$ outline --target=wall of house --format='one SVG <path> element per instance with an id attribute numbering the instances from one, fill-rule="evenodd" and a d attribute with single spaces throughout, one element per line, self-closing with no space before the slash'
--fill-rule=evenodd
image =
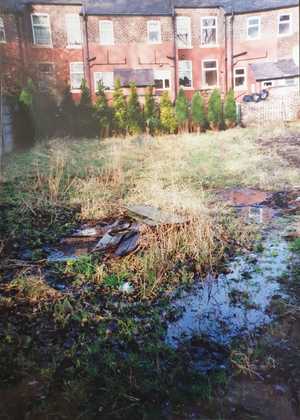
<path id="1" fill-rule="evenodd" d="M 23 51 L 23 45 L 18 28 L 20 21 L 19 16 L 2 12 L 0 7 L 0 17 L 3 19 L 5 31 L 5 41 L 0 43 L 0 72 L 4 91 L 7 95 L 15 93 L 19 89 L 23 82 L 24 78 Z"/>
<path id="2" fill-rule="evenodd" d="M 193 94 L 196 90 L 201 90 L 208 95 L 212 89 L 205 86 L 203 75 L 203 60 L 217 60 L 218 66 L 218 82 L 216 86 L 223 92 L 225 91 L 225 50 L 224 15 L 223 11 L 219 9 L 176 9 L 176 16 L 188 16 L 191 20 L 191 48 L 184 49 L 180 48 L 178 50 L 178 60 L 191 60 L 193 69 L 193 86 L 190 88 L 184 88 L 188 97 L 191 98 Z M 203 46 L 201 38 L 201 19 L 208 16 L 217 17 L 217 42 L 215 46 Z"/>
<path id="3" fill-rule="evenodd" d="M 74 48 L 70 48 L 68 44 L 66 24 L 66 14 L 80 14 L 80 6 L 48 5 L 34 5 L 26 10 L 24 21 L 24 31 L 26 38 L 26 60 L 29 76 L 38 83 L 48 85 L 49 91 L 59 100 L 65 88 L 69 84 L 70 78 L 70 62 L 83 62 L 83 50 L 82 46 Z M 53 45 L 49 46 L 35 45 L 33 41 L 33 37 L 31 21 L 31 13 L 37 13 L 48 14 L 50 19 L 51 36 Z M 52 74 L 45 74 L 40 71 L 40 63 L 52 64 L 53 69 Z"/>
<path id="4" fill-rule="evenodd" d="M 234 38 L 233 53 L 238 54 L 246 52 L 246 54 L 234 60 L 235 68 L 241 67 L 245 68 L 247 81 L 245 89 L 236 90 L 237 95 L 241 96 L 247 93 L 260 90 L 260 83 L 256 82 L 254 75 L 251 70 L 250 64 L 255 62 L 276 61 L 288 58 L 293 58 L 293 52 L 295 47 L 299 47 L 299 15 L 297 7 L 268 11 L 250 14 L 242 14 L 234 16 Z M 286 36 L 278 36 L 278 20 L 280 14 L 291 14 L 292 20 L 292 31 L 290 35 Z M 248 39 L 247 32 L 247 20 L 251 17 L 259 17 L 261 22 L 261 33 L 259 38 L 255 40 Z M 229 22 L 230 17 L 226 18 Z"/>
<path id="5" fill-rule="evenodd" d="M 169 91 L 172 98 L 174 99 L 174 86 L 175 82 L 174 67 L 174 42 L 172 22 L 172 18 L 155 16 L 148 17 L 134 16 L 88 16 L 88 25 L 89 54 L 91 58 L 95 57 L 96 59 L 92 61 L 90 67 L 92 83 L 92 91 L 95 92 L 96 88 L 94 80 L 94 72 L 111 72 L 117 69 L 132 69 L 139 70 L 143 69 L 166 70 L 170 72 L 171 82 Z M 99 36 L 99 22 L 104 21 L 112 21 L 114 36 L 114 45 L 100 45 Z M 161 25 L 161 42 L 156 44 L 149 44 L 147 37 L 147 21 L 159 21 Z M 139 95 L 144 95 L 146 88 L 138 88 Z M 111 97 L 112 93 L 108 91 L 108 96 Z"/>

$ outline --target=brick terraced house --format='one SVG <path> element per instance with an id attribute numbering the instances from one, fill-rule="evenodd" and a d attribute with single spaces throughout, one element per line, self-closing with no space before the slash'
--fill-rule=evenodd
<path id="1" fill-rule="evenodd" d="M 50 91 L 59 99 L 68 83 L 75 98 L 79 99 L 81 79 L 85 78 L 94 96 L 98 81 L 102 81 L 106 87 L 108 96 L 112 95 L 115 80 L 119 78 L 125 90 L 131 81 L 135 81 L 141 98 L 149 85 L 154 85 L 156 95 L 169 90 L 171 98 L 175 99 L 179 88 L 183 87 L 189 99 L 196 90 L 208 93 L 217 86 L 223 93 L 234 87 L 237 99 L 267 87 L 276 95 L 286 95 L 298 89 L 299 67 L 299 13 L 298 0 L 185 0 L 0 0 L 0 75 L 6 90 L 14 91 L 24 84 L 29 76 L 35 81 L 41 90 Z"/>

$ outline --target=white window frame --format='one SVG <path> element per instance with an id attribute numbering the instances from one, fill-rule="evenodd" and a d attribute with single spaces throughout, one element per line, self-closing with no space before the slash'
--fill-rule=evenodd
<path id="1" fill-rule="evenodd" d="M 274 85 L 274 80 L 266 80 L 261 83 L 263 84 L 261 84 L 263 89 L 267 89 L 272 88 L 276 85 Z M 271 85 L 270 86 L 266 86 L 267 83 Z"/>
<path id="2" fill-rule="evenodd" d="M 45 13 L 32 13 L 31 15 L 31 19 L 33 38 L 33 44 L 39 47 L 47 47 L 45 48 L 53 47 L 52 40 L 52 33 L 51 29 L 50 18 L 49 14 Z M 36 38 L 34 28 L 36 26 L 43 26 L 49 28 L 50 42 L 49 44 L 40 44 L 36 42 Z M 34 16 L 42 16 L 47 17 L 48 23 L 47 25 L 38 25 L 34 24 L 33 19 Z"/>
<path id="3" fill-rule="evenodd" d="M 177 16 L 176 19 L 176 44 L 178 49 L 188 49 L 192 48 L 192 37 L 191 22 L 191 18 L 188 16 Z M 187 44 L 182 44 L 183 41 L 179 39 L 178 38 L 178 22 L 181 21 L 179 20 L 188 22 L 187 25 L 188 32 L 187 33 L 188 35 Z"/>
<path id="4" fill-rule="evenodd" d="M 178 79 L 179 87 L 185 90 L 193 90 L 193 64 L 192 60 L 179 60 L 178 63 Z M 180 63 L 182 63 L 183 62 L 189 62 L 191 65 L 191 76 L 190 78 L 191 82 L 191 86 L 186 86 L 180 85 L 180 74 L 181 70 L 180 67 Z"/>
<path id="5" fill-rule="evenodd" d="M 72 85 L 72 74 L 79 74 L 79 72 L 72 72 L 72 65 L 75 64 L 82 64 L 83 72 L 82 70 L 82 75 L 83 75 L 82 79 L 83 81 L 85 76 L 84 71 L 84 63 L 82 62 L 76 61 L 78 62 L 71 62 L 69 63 L 70 81 L 70 86 L 71 92 L 78 92 L 80 91 L 80 87 L 78 88 L 79 87 L 74 88 Z"/>
<path id="6" fill-rule="evenodd" d="M 213 59 L 210 59 L 202 60 L 202 84 L 203 88 L 208 89 L 213 89 L 219 87 L 219 64 L 217 59 L 211 58 Z M 217 74 L 217 84 L 212 86 L 210 86 L 207 84 L 206 83 L 206 78 L 205 76 L 207 71 L 213 71 L 211 70 L 216 70 Z M 211 62 L 214 61 L 216 62 L 216 67 L 214 68 L 205 68 L 205 63 L 210 62 Z"/>
<path id="7" fill-rule="evenodd" d="M 292 14 L 290 13 L 282 13 L 278 15 L 278 30 L 277 28 L 278 37 L 284 37 L 289 36 L 291 35 L 293 30 L 292 29 L 293 22 L 292 21 Z M 280 25 L 287 22 L 280 22 L 280 18 L 284 16 L 289 16 L 289 31 L 288 33 L 280 34 Z"/>
<path id="8" fill-rule="evenodd" d="M 147 40 L 148 44 L 161 44 L 162 40 L 161 22 L 158 20 L 151 20 L 147 21 Z M 158 41 L 151 41 L 150 38 L 150 25 L 154 25 L 153 24 L 157 25 L 158 31 Z"/>
<path id="9" fill-rule="evenodd" d="M 234 68 L 234 84 L 235 90 L 246 90 L 247 88 L 247 71 L 246 67 L 238 67 Z M 244 84 L 240 86 L 237 86 L 236 83 L 236 78 L 240 78 L 238 77 L 244 77 Z M 244 71 L 244 75 L 243 76 L 235 74 L 237 70 L 242 70 Z"/>
<path id="10" fill-rule="evenodd" d="M 65 21 L 67 36 L 67 48 L 74 48 L 81 49 L 82 47 L 82 31 L 80 17 L 78 14 L 74 13 L 67 13 L 65 16 Z M 71 28 L 68 19 L 73 18 L 76 17 L 78 20 L 78 27 L 79 31 L 80 43 L 75 43 L 70 42 L 70 30 Z"/>
<path id="11" fill-rule="evenodd" d="M 259 16 L 249 16 L 247 19 L 247 39 L 252 41 L 255 40 L 259 40 L 261 37 L 261 17 Z M 249 23 L 251 19 L 258 19 L 258 29 L 258 33 L 256 37 L 253 37 L 249 36 L 249 28 L 257 25 L 251 24 Z"/>
<path id="12" fill-rule="evenodd" d="M 214 47 L 218 46 L 218 17 L 214 15 L 213 16 L 209 16 L 201 17 L 201 21 L 200 25 L 201 31 L 201 46 L 204 47 Z M 203 34 L 203 30 L 208 28 L 209 29 L 215 29 L 216 31 L 216 38 L 215 43 L 204 43 L 203 41 L 204 39 Z M 208 19 L 215 19 L 215 26 L 210 25 L 204 27 L 203 22 Z"/>
<path id="13" fill-rule="evenodd" d="M 100 45 L 114 45 L 114 26 L 113 21 L 109 20 L 99 20 L 99 41 Z M 109 24 L 111 27 L 111 40 L 108 42 L 103 41 L 103 39 L 101 39 L 102 30 L 101 27 L 103 24 Z"/>
<path id="14" fill-rule="evenodd" d="M 4 21 L 4 19 L 1 15 L 0 18 L 0 31 L 1 31 L 3 35 L 3 39 L 1 41 L 0 39 L 0 43 L 6 43 L 6 35 Z"/>
<path id="15" fill-rule="evenodd" d="M 154 80 L 162 80 L 163 82 L 163 87 L 161 88 L 154 88 L 157 90 L 170 90 L 171 88 L 171 71 L 168 69 L 154 69 L 154 73 L 153 71 L 154 76 Z M 165 84 L 165 80 L 169 80 L 169 87 L 166 87 Z"/>
<path id="16" fill-rule="evenodd" d="M 110 87 L 106 88 L 107 91 L 111 91 L 114 90 L 114 75 L 113 71 L 102 71 L 98 72 L 94 72 L 94 90 L 96 94 L 98 90 L 98 85 L 99 79 L 102 77 L 96 77 L 100 74 L 102 75 L 106 73 L 111 75 L 112 77 L 112 85 Z"/>

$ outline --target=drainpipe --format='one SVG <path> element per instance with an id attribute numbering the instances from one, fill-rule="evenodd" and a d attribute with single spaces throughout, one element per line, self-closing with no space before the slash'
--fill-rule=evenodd
<path id="1" fill-rule="evenodd" d="M 86 13 L 85 6 L 84 2 L 82 5 L 83 12 L 82 13 L 82 20 L 83 26 L 82 24 L 83 30 L 83 54 L 84 68 L 84 72 L 87 83 L 87 85 L 91 93 L 92 84 L 91 83 L 90 64 L 89 49 L 88 28 L 88 17 Z"/>
<path id="2" fill-rule="evenodd" d="M 232 9 L 231 17 L 230 21 L 231 21 L 230 35 L 231 41 L 231 62 L 230 66 L 231 70 L 231 88 L 234 89 L 234 13 Z"/>
<path id="3" fill-rule="evenodd" d="M 175 9 L 174 0 L 172 0 L 172 16 L 173 36 L 173 46 L 174 66 L 174 98 L 176 99 L 178 91 L 178 85 L 177 87 L 178 79 L 178 72 L 177 68 L 178 64 L 177 59 L 177 55 L 176 36 L 177 31 L 176 22 L 176 14 Z"/>
<path id="4" fill-rule="evenodd" d="M 227 95 L 228 91 L 228 31 L 227 20 L 227 16 L 225 13 L 224 19 L 225 43 L 225 92 Z"/>
<path id="5" fill-rule="evenodd" d="M 23 41 L 25 37 L 23 36 L 24 32 L 22 30 L 21 25 L 22 27 L 20 20 L 21 20 L 21 16 L 19 14 L 15 16 L 15 19 L 18 36 L 19 53 L 20 57 L 21 66 L 23 70 L 22 73 L 22 83 L 26 82 L 25 81 L 24 76 L 24 68 L 26 68 L 25 62 L 25 58 Z"/>

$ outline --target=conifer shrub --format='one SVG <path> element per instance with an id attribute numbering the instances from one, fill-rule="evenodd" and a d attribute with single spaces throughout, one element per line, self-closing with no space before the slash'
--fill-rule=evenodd
<path id="1" fill-rule="evenodd" d="M 94 109 L 94 117 L 98 126 L 100 133 L 100 138 L 104 138 L 109 136 L 112 119 L 111 110 L 108 104 L 108 101 L 105 92 L 105 88 L 103 83 L 99 82 L 97 92 L 97 98 Z"/>
<path id="2" fill-rule="evenodd" d="M 225 123 L 228 128 L 231 128 L 235 126 L 237 121 L 237 116 L 236 103 L 233 89 L 231 89 L 227 94 L 225 99 L 224 110 L 224 115 Z"/>
<path id="3" fill-rule="evenodd" d="M 169 134 L 173 134 L 176 132 L 177 128 L 177 122 L 174 108 L 170 99 L 169 96 L 168 92 L 164 92 L 161 98 L 160 105 L 160 121 L 163 133 Z"/>
<path id="4" fill-rule="evenodd" d="M 113 130 L 115 134 L 120 135 L 126 135 L 127 129 L 127 105 L 125 97 L 122 89 L 121 84 L 118 78 L 115 82 L 115 86 L 114 88 L 112 105 L 113 121 Z"/>
<path id="5" fill-rule="evenodd" d="M 89 138 L 96 136 L 97 130 L 96 123 L 94 117 L 94 111 L 91 97 L 89 89 L 85 80 L 83 80 L 81 86 L 81 95 L 79 104 L 77 109 L 78 133 L 80 136 Z"/>
<path id="6" fill-rule="evenodd" d="M 181 88 L 176 99 L 175 108 L 176 117 L 180 130 L 187 131 L 188 127 L 189 119 L 189 103 L 187 99 L 183 89 Z"/>
<path id="7" fill-rule="evenodd" d="M 158 133 L 160 129 L 160 125 L 159 106 L 156 102 L 153 93 L 153 87 L 151 86 L 146 93 L 145 98 L 144 116 L 147 133 L 151 135 L 154 135 Z"/>
<path id="8" fill-rule="evenodd" d="M 214 130 L 218 130 L 221 128 L 222 124 L 222 103 L 220 91 L 216 88 L 212 93 L 209 99 L 208 108 L 208 121 L 210 125 L 210 127 Z"/>
<path id="9" fill-rule="evenodd" d="M 127 110 L 128 130 L 129 134 L 133 135 L 142 133 L 143 131 L 144 126 L 144 122 L 142 110 L 139 102 L 136 85 L 133 83 L 131 83 L 130 88 L 130 94 L 128 99 Z"/>
<path id="10" fill-rule="evenodd" d="M 205 104 L 204 100 L 200 93 L 201 92 L 196 92 L 193 96 L 192 100 L 191 113 L 192 120 L 193 124 L 197 131 L 198 132 L 205 130 L 205 129 L 207 125 L 207 118 Z"/>
<path id="11" fill-rule="evenodd" d="M 64 91 L 62 100 L 59 107 L 59 129 L 62 134 L 65 135 L 75 136 L 77 132 L 77 107 L 72 95 L 71 90 L 69 84 Z"/>

